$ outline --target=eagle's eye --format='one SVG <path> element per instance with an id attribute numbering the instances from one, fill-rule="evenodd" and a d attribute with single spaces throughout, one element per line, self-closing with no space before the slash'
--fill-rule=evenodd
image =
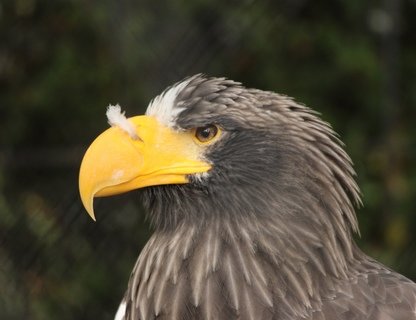
<path id="1" fill-rule="evenodd" d="M 217 126 L 210 124 L 212 125 L 201 126 L 203 127 L 197 127 L 195 130 L 195 136 L 198 141 L 204 143 L 208 142 L 215 138 L 217 136 L 218 132 L 219 131 Z"/>

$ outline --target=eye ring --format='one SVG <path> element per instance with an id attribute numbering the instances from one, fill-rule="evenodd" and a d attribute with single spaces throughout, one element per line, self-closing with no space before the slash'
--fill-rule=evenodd
<path id="1" fill-rule="evenodd" d="M 215 138 L 218 134 L 219 132 L 219 128 L 215 125 L 211 124 L 209 125 L 203 126 L 195 128 L 195 137 L 198 141 L 202 143 L 206 143 L 210 141 Z"/>

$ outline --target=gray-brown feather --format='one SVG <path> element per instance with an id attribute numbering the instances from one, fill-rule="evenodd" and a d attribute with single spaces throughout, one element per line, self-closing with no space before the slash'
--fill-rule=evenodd
<path id="1" fill-rule="evenodd" d="M 255 227 L 237 225 L 218 228 L 210 225 L 196 232 L 187 232 L 187 226 L 180 227 L 181 240 L 174 244 L 176 248 L 168 249 L 170 236 L 168 231 L 163 234 L 156 233 L 145 248 L 134 269 L 127 296 L 129 302 L 126 319 L 325 319 L 380 319 L 416 319 L 416 288 L 414 283 L 371 260 L 358 251 L 345 272 L 347 276 L 337 277 L 330 271 L 325 270 L 328 266 L 324 255 L 319 255 L 319 246 L 314 250 L 317 257 L 304 256 L 302 251 L 295 257 L 287 253 L 293 250 L 289 240 L 285 240 L 280 252 L 272 252 L 264 244 L 268 235 L 259 235 Z M 324 273 L 315 268 L 316 259 L 320 259 L 325 271 Z M 184 243 L 189 241 L 193 244 L 187 255 Z M 211 250 L 217 241 L 222 242 L 218 251 Z M 148 252 L 158 252 L 149 257 Z M 151 270 L 150 274 L 146 275 L 146 270 Z M 241 230 L 249 235 L 243 236 Z M 212 261 L 219 261 L 216 266 Z"/>
<path id="2" fill-rule="evenodd" d="M 209 149 L 205 156 L 214 166 L 207 177 L 191 179 L 191 184 L 176 186 L 160 186 L 147 188 L 141 193 L 155 232 L 143 250 L 132 272 L 125 298 L 127 305 L 125 319 L 327 319 L 380 319 L 416 319 L 416 284 L 365 256 L 352 241 L 352 233 L 359 230 L 353 206 L 360 204 L 359 190 L 356 184 L 350 159 L 343 149 L 341 143 L 328 124 L 319 119 L 315 112 L 285 96 L 253 89 L 247 89 L 232 81 L 220 78 L 206 78 L 199 75 L 187 80 L 188 84 L 178 94 L 174 107 L 180 111 L 174 121 L 176 130 L 184 130 L 212 123 L 219 125 L 224 130 L 221 139 Z"/>

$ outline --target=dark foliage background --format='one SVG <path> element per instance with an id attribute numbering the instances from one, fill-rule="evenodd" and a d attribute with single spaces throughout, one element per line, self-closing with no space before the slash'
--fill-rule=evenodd
<path id="1" fill-rule="evenodd" d="M 358 210 L 362 236 L 358 240 L 365 251 L 411 278 L 416 280 L 416 41 L 416 0 L 344 0 L 324 1 L 314 0 L 235 1 L 206 0 L 184 1 L 125 0 L 113 1 L 0 0 L 0 319 L 111 319 L 122 295 L 135 260 L 150 232 L 135 193 L 95 202 L 98 223 L 93 223 L 81 207 L 77 187 L 77 174 L 83 152 L 96 135 L 106 128 L 105 108 L 110 103 L 120 103 L 130 116 L 143 112 L 151 98 L 175 81 L 198 72 L 232 78 L 250 86 L 291 95 L 322 113 L 340 134 L 356 166 L 365 206 Z"/>

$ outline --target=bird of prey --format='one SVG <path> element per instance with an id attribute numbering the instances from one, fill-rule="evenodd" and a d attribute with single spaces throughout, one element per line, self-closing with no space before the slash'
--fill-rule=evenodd
<path id="1" fill-rule="evenodd" d="M 81 165 L 79 182 L 81 198 L 88 213 L 94 218 L 93 197 L 113 195 L 141 188 L 140 194 L 154 231 L 135 264 L 124 296 L 115 319 L 133 320 L 166 319 L 223 319 L 260 320 L 264 319 L 363 320 L 403 320 L 416 319 L 416 284 L 367 256 L 354 243 L 351 235 L 359 230 L 354 209 L 360 203 L 360 195 L 351 161 L 330 125 L 320 119 L 316 112 L 284 95 L 245 87 L 232 80 L 195 75 L 171 86 L 149 104 L 145 115 L 126 118 L 117 105 L 109 107 L 107 115 L 112 126 L 98 137 L 87 150 Z"/>

